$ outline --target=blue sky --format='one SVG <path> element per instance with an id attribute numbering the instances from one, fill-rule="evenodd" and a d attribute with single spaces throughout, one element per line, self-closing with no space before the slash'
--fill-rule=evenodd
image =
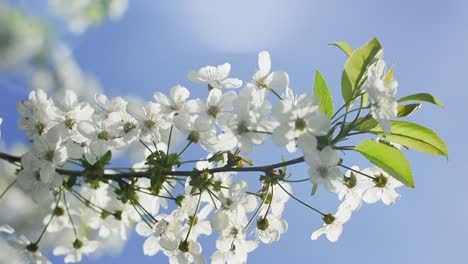
<path id="1" fill-rule="evenodd" d="M 320 69 L 332 90 L 336 104 L 340 104 L 340 82 L 341 70 L 346 58 L 339 50 L 326 44 L 343 39 L 356 47 L 377 36 L 385 48 L 385 58 L 388 64 L 396 64 L 395 78 L 399 81 L 398 97 L 424 91 L 437 95 L 447 107 L 443 110 L 426 104 L 411 120 L 434 129 L 446 140 L 450 153 L 450 160 L 410 151 L 406 153 L 413 165 L 416 189 L 401 188 L 402 198 L 395 206 L 366 205 L 346 225 L 341 239 L 335 244 L 326 240 L 310 241 L 310 233 L 321 225 L 321 220 L 314 214 L 291 200 L 288 204 L 284 217 L 288 221 L 289 230 L 278 243 L 261 247 L 248 257 L 250 262 L 333 263 L 343 262 L 360 263 L 465 263 L 468 256 L 466 248 L 468 208 L 465 195 L 468 184 L 468 159 L 464 151 L 467 145 L 464 135 L 468 129 L 466 101 L 468 94 L 465 80 L 468 56 L 468 1 L 307 1 L 303 0 L 275 1 L 228 1 L 204 0 L 200 1 L 131 1 L 128 11 L 120 21 L 106 23 L 77 37 L 65 33 L 60 36 L 69 42 L 80 65 L 86 71 L 94 74 L 108 95 L 137 95 L 150 100 L 155 91 L 167 92 L 172 85 L 181 84 L 190 87 L 195 96 L 205 96 L 205 90 L 189 82 L 186 77 L 187 71 L 206 65 L 215 65 L 230 61 L 233 75 L 247 80 L 256 68 L 257 53 L 262 50 L 270 50 L 274 69 L 289 71 L 292 86 L 297 92 L 312 92 L 314 70 Z M 5 89 L 5 83 L 0 82 L 0 115 L 4 117 L 3 137 L 7 142 L 19 139 L 16 126 L 15 102 L 27 96 L 26 89 L 20 85 L 14 89 Z M 143 263 L 166 262 L 164 255 L 150 258 L 142 256 L 142 240 L 134 234 L 121 255 L 84 261 L 84 263 Z M 335 210 L 337 200 L 323 191 L 313 197 L 309 197 L 310 185 L 293 185 L 294 193 L 320 208 Z M 257 151 L 259 165 L 277 161 L 279 156 L 265 155 L 271 146 Z M 350 155 L 344 158 L 351 164 L 367 166 L 363 159 Z M 297 166 L 292 170 L 299 176 L 306 173 L 305 166 Z M 211 251 L 214 240 L 208 239 L 206 248 Z M 63 260 L 54 258 L 59 263 Z"/>

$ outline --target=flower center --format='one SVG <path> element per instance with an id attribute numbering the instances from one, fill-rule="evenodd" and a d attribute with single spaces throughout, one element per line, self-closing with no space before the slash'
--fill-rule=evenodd
<path id="1" fill-rule="evenodd" d="M 326 167 L 319 167 L 318 170 L 319 175 L 324 178 L 328 176 L 328 168 Z"/>
<path id="2" fill-rule="evenodd" d="M 65 126 L 69 129 L 71 130 L 75 126 L 76 122 L 75 120 L 71 118 L 67 118 L 65 121 Z"/>
<path id="3" fill-rule="evenodd" d="M 375 179 L 372 180 L 374 183 L 376 187 L 383 188 L 385 187 L 388 181 L 388 178 L 386 177 L 381 173 L 377 175 L 375 175 Z"/>
<path id="4" fill-rule="evenodd" d="M 219 107 L 215 106 L 210 106 L 207 111 L 209 115 L 215 118 L 216 118 L 220 111 Z"/>
<path id="5" fill-rule="evenodd" d="M 145 119 L 144 124 L 146 127 L 152 129 L 150 128 L 154 128 L 157 124 L 157 122 L 152 120 L 146 120 Z"/>
<path id="6" fill-rule="evenodd" d="M 39 135 L 42 135 L 45 130 L 46 126 L 44 123 L 40 122 L 38 122 L 35 126 L 36 129 Z"/>
<path id="7" fill-rule="evenodd" d="M 45 154 L 45 160 L 46 160 L 50 162 L 52 162 L 54 157 L 55 151 L 53 150 L 48 150 Z"/>
<path id="8" fill-rule="evenodd" d="M 101 139 L 107 141 L 110 139 L 109 136 L 109 134 L 107 130 L 105 130 L 101 131 L 98 135 L 98 139 Z"/>
<path id="9" fill-rule="evenodd" d="M 236 238 L 239 232 L 239 230 L 237 228 L 233 227 L 232 227 L 229 234 L 233 237 Z"/>
<path id="10" fill-rule="evenodd" d="M 126 122 L 123 127 L 124 132 L 127 133 L 128 133 L 135 128 L 136 128 L 136 125 L 134 123 L 130 122 Z"/>
<path id="11" fill-rule="evenodd" d="M 179 250 L 182 252 L 190 252 L 192 248 L 192 246 L 191 242 L 187 241 L 183 240 L 185 241 L 181 241 L 179 245 Z"/>
<path id="12" fill-rule="evenodd" d="M 344 177 L 344 185 L 346 186 L 350 189 L 354 188 L 356 186 L 357 182 L 357 181 L 355 173 L 351 172 L 351 173 L 350 177 Z"/>
<path id="13" fill-rule="evenodd" d="M 237 134 L 241 135 L 241 134 L 249 132 L 248 125 L 247 127 L 247 122 L 244 120 L 243 120 L 239 122 L 236 130 Z"/>
<path id="14" fill-rule="evenodd" d="M 269 221 L 265 218 L 261 217 L 263 218 L 260 218 L 257 222 L 257 227 L 259 230 L 266 231 L 264 230 L 268 229 L 269 225 Z"/>
<path id="15" fill-rule="evenodd" d="M 335 221 L 335 217 L 330 213 L 326 214 L 325 214 L 322 219 L 323 219 L 323 220 L 327 225 L 331 224 Z"/>
<path id="16" fill-rule="evenodd" d="M 306 128 L 307 124 L 306 121 L 302 118 L 297 118 L 295 121 L 295 129 L 301 131 L 302 131 Z"/>
<path id="17" fill-rule="evenodd" d="M 76 239 L 73 244 L 73 247 L 76 249 L 78 249 L 82 248 L 83 244 L 83 242 L 78 239 Z"/>

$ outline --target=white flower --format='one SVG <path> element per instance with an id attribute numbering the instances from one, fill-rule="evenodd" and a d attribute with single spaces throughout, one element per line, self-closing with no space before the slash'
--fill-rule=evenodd
<path id="1" fill-rule="evenodd" d="M 32 146 L 30 154 L 32 157 L 31 159 L 27 158 L 22 160 L 23 167 L 31 168 L 33 171 L 39 170 L 41 182 L 48 183 L 56 176 L 56 168 L 62 167 L 67 159 L 67 153 L 66 149 L 62 145 L 62 140 L 57 129 L 52 129 L 44 135 L 37 137 Z"/>
<path id="2" fill-rule="evenodd" d="M 159 92 L 155 93 L 154 96 L 156 100 L 161 106 L 161 113 L 166 114 L 169 119 L 175 115 L 182 114 L 187 114 L 191 110 L 186 108 L 185 104 L 190 95 L 190 93 L 187 88 L 178 85 L 171 88 L 170 94 L 171 94 L 170 98 L 163 94 Z"/>
<path id="3" fill-rule="evenodd" d="M 179 115 L 174 117 L 173 121 L 175 127 L 188 136 L 187 139 L 188 141 L 196 144 L 199 143 L 206 149 L 210 152 L 215 152 L 216 150 L 217 138 L 216 131 L 209 121 L 202 117 Z"/>
<path id="4" fill-rule="evenodd" d="M 234 148 L 237 146 L 243 151 L 247 153 L 252 152 L 253 146 L 261 144 L 266 139 L 266 133 L 270 132 L 275 128 L 277 124 L 269 114 L 272 105 L 265 99 L 261 105 L 252 104 L 251 98 L 244 94 L 238 97 L 233 104 L 237 114 L 225 114 L 220 121 L 220 126 L 224 133 L 219 136 L 218 150 L 229 150 Z"/>
<path id="5" fill-rule="evenodd" d="M 159 143 L 161 140 L 161 135 L 160 130 L 169 128 L 171 124 L 164 118 L 161 105 L 155 103 L 149 102 L 142 107 L 137 104 L 131 103 L 127 106 L 127 112 L 135 118 L 138 122 L 138 128 L 141 132 L 140 133 L 140 139 L 148 143 Z"/>
<path id="6" fill-rule="evenodd" d="M 139 139 L 140 133 L 138 125 L 138 121 L 131 115 L 125 112 L 113 112 L 108 115 L 108 120 L 111 124 L 111 126 L 115 132 L 117 139 L 122 141 L 121 145 L 124 146 L 128 145 L 134 142 Z"/>
<path id="7" fill-rule="evenodd" d="M 340 162 L 340 158 L 337 151 L 332 149 L 329 145 L 320 151 L 316 151 L 306 152 L 304 154 L 305 161 L 311 166 L 308 170 L 311 182 L 318 185 L 323 184 L 327 190 L 333 192 L 336 188 L 335 186 L 339 181 L 342 177 L 342 173 L 337 166 Z"/>
<path id="8" fill-rule="evenodd" d="M 76 239 L 73 243 L 66 246 L 58 246 L 53 250 L 53 254 L 57 256 L 61 255 L 65 255 L 64 262 L 67 263 L 72 263 L 81 262 L 83 253 L 85 255 L 89 255 L 95 252 L 100 246 L 99 242 L 95 241 L 91 241 L 85 238 L 80 239 Z"/>
<path id="9" fill-rule="evenodd" d="M 318 102 L 315 97 L 304 94 L 298 97 L 294 97 L 292 90 L 288 88 L 286 92 L 286 96 L 280 101 L 275 109 L 275 114 L 280 125 L 273 131 L 272 137 L 275 143 L 281 146 L 287 145 L 290 152 L 295 150 L 294 140 L 306 133 L 318 136 L 326 135 L 331 127 L 331 121 L 326 115 L 318 111 Z"/>
<path id="10" fill-rule="evenodd" d="M 94 110 L 90 105 L 84 102 L 79 103 L 76 93 L 71 90 L 65 90 L 64 93 L 55 100 L 58 110 L 58 116 L 57 121 L 59 122 L 56 127 L 61 130 L 60 131 L 64 141 L 70 138 L 76 141 L 83 141 L 81 134 L 78 133 L 77 128 L 78 124 L 82 121 L 91 120 Z"/>
<path id="11" fill-rule="evenodd" d="M 229 63 L 225 63 L 216 67 L 210 66 L 206 66 L 201 68 L 197 71 L 193 71 L 189 72 L 188 76 L 191 81 L 199 83 L 204 83 L 208 84 L 209 90 L 215 89 L 230 88 L 238 88 L 242 85 L 242 81 L 236 78 L 228 78 L 230 71 L 231 67 Z"/>
<path id="12" fill-rule="evenodd" d="M 112 120 L 95 120 L 94 122 L 84 121 L 80 122 L 78 126 L 78 131 L 86 138 L 89 145 L 89 152 L 85 153 L 86 158 L 89 163 L 93 164 L 103 155 L 112 148 L 117 148 L 122 147 L 121 143 L 118 139 L 115 129 L 112 125 Z"/>
<path id="13" fill-rule="evenodd" d="M 258 239 L 264 243 L 269 244 L 279 240 L 281 235 L 287 231 L 288 227 L 286 221 L 272 214 L 268 214 L 266 218 L 260 217 L 257 221 L 257 226 L 256 230 Z"/>
<path id="14" fill-rule="evenodd" d="M 258 54 L 258 71 L 252 76 L 252 80 L 247 85 L 255 104 L 262 104 L 267 92 L 270 90 L 276 90 L 288 87 L 289 83 L 289 78 L 287 72 L 271 72 L 271 60 L 270 55 L 267 51 L 263 51 Z"/>
<path id="15" fill-rule="evenodd" d="M 116 97 L 109 100 L 106 95 L 100 94 L 96 94 L 95 97 L 95 112 L 94 119 L 102 120 L 107 118 L 108 114 L 115 112 L 120 112 L 125 111 L 128 102 L 124 100 L 124 99 L 120 97 Z"/>
<path id="16" fill-rule="evenodd" d="M 342 200 L 342 204 L 347 204 L 351 211 L 356 211 L 361 207 L 362 203 L 362 195 L 366 188 L 368 188 L 370 179 L 353 171 L 359 171 L 359 167 L 355 166 L 350 167 L 354 170 L 348 170 L 345 175 L 335 186 L 336 187 L 335 191 L 338 195 L 338 199 Z"/>
<path id="17" fill-rule="evenodd" d="M 328 240 L 332 242 L 336 242 L 340 236 L 343 230 L 343 225 L 350 219 L 352 212 L 347 206 L 340 206 L 338 209 L 336 214 L 332 214 L 330 213 L 323 216 L 323 220 L 324 222 L 323 226 L 312 233 L 311 238 L 312 240 L 316 240 L 319 237 L 324 234 L 326 235 Z"/>
<path id="18" fill-rule="evenodd" d="M 139 219 L 139 216 L 131 205 L 125 205 L 120 202 L 114 192 L 110 190 L 109 184 L 100 184 L 99 189 L 81 188 L 81 195 L 89 200 L 91 203 L 96 205 L 100 208 L 104 208 L 112 215 L 106 214 L 105 217 L 92 211 L 85 209 L 83 213 L 90 214 L 87 220 L 87 224 L 90 228 L 98 231 L 98 236 L 102 238 L 107 238 L 111 237 L 116 239 L 127 240 L 130 226 Z"/>
<path id="19" fill-rule="evenodd" d="M 24 263 L 47 264 L 51 263 L 39 250 L 38 245 L 30 242 L 24 235 L 18 235 L 14 238 L 10 238 L 7 243 L 16 250 L 20 255 Z"/>
<path id="20" fill-rule="evenodd" d="M 391 120 L 397 117 L 397 112 L 398 104 L 395 98 L 398 84 L 397 80 L 385 80 L 386 72 L 386 66 L 384 60 L 380 60 L 368 67 L 366 84 L 365 82 L 363 89 L 368 93 L 371 104 L 371 114 L 379 123 L 385 133 L 391 133 Z"/>
<path id="21" fill-rule="evenodd" d="M 246 231 L 245 227 L 247 223 L 247 218 L 245 214 L 240 211 L 230 213 L 224 228 L 219 238 L 216 242 L 216 248 L 219 250 L 211 256 L 213 263 L 246 263 L 248 254 L 258 247 L 258 242 L 256 241 L 246 240 Z"/>
<path id="22" fill-rule="evenodd" d="M 213 125 L 219 120 L 228 112 L 233 110 L 233 101 L 237 98 L 237 94 L 235 92 L 231 91 L 224 93 L 218 89 L 212 89 L 209 93 L 206 104 L 199 100 L 192 100 L 186 103 L 191 106 L 189 107 L 193 113 L 200 113 L 203 117 L 208 119 Z"/>
<path id="23" fill-rule="evenodd" d="M 39 171 L 32 171 L 29 169 L 25 168 L 18 173 L 17 181 L 20 186 L 30 193 L 31 196 L 36 203 L 41 203 L 48 200 L 51 194 L 50 189 L 54 189 L 58 187 L 63 183 L 63 179 L 60 175 L 56 174 L 49 183 L 44 183 L 40 178 Z"/>
<path id="24" fill-rule="evenodd" d="M 379 168 L 377 167 L 373 167 L 362 171 L 363 173 L 374 177 L 374 179 L 367 182 L 366 190 L 364 192 L 362 196 L 362 200 L 367 203 L 374 203 L 381 199 L 385 205 L 390 205 L 396 202 L 400 197 L 400 196 L 395 189 L 403 185 L 402 183 L 389 175 Z"/>
<path id="25" fill-rule="evenodd" d="M 47 94 L 42 90 L 38 89 L 30 92 L 28 101 L 22 101 L 17 104 L 17 109 L 20 114 L 20 119 L 18 125 L 20 130 L 28 132 L 28 138 L 32 139 L 45 133 L 56 124 L 54 120 L 58 117 L 57 116 L 56 109 L 52 100 L 47 98 Z"/>
<path id="26" fill-rule="evenodd" d="M 148 224 L 143 221 L 139 222 L 136 226 L 136 231 L 139 236 L 147 237 L 143 245 L 143 250 L 145 255 L 152 256 L 156 255 L 161 249 L 159 241 L 162 234 L 169 223 L 165 219 L 161 219 L 152 227 L 148 226 Z"/>

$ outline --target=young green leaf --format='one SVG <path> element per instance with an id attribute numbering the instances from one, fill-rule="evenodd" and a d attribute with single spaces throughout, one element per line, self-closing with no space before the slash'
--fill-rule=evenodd
<path id="1" fill-rule="evenodd" d="M 397 118 L 398 117 L 405 117 L 415 113 L 420 109 L 421 105 L 422 104 L 418 103 L 416 104 L 412 104 L 402 105 L 398 106 Z"/>
<path id="2" fill-rule="evenodd" d="M 436 97 L 428 93 L 417 93 L 419 94 L 415 94 L 403 97 L 398 100 L 399 103 L 404 102 L 411 101 L 415 101 L 426 102 L 434 104 L 444 108 L 444 106 L 440 100 Z"/>
<path id="3" fill-rule="evenodd" d="M 374 61 L 381 53 L 382 47 L 378 40 L 375 38 L 370 41 L 370 42 L 363 46 L 353 51 L 345 64 L 344 71 L 343 70 L 341 85 L 342 83 L 342 93 L 344 101 L 348 104 L 349 103 L 348 107 L 352 106 L 353 102 L 351 102 L 356 94 L 356 91 L 360 89 L 360 85 L 369 65 L 371 65 Z"/>
<path id="4" fill-rule="evenodd" d="M 317 70 L 315 75 L 314 88 L 314 95 L 318 98 L 320 105 L 320 110 L 324 113 L 328 115 L 330 117 L 332 117 L 334 113 L 334 107 L 333 102 L 330 91 L 321 73 Z"/>
<path id="5" fill-rule="evenodd" d="M 382 169 L 396 179 L 400 181 L 404 184 L 410 187 L 414 188 L 414 183 L 409 162 L 401 151 L 393 147 L 377 142 L 373 140 L 365 140 L 355 147 L 355 150 L 359 152 L 367 159 L 372 163 L 376 165 Z"/>
<path id="6" fill-rule="evenodd" d="M 318 185 L 317 184 L 313 184 L 313 186 L 311 192 L 311 196 L 314 196 L 316 194 L 318 187 Z"/>
<path id="7" fill-rule="evenodd" d="M 339 42 L 331 43 L 328 45 L 332 45 L 337 47 L 343 51 L 347 56 L 350 56 L 353 51 L 353 49 L 350 44 L 346 43 L 348 42 L 341 41 Z"/>
<path id="8" fill-rule="evenodd" d="M 384 81 L 387 83 L 393 80 L 394 78 L 394 65 L 391 66 L 391 67 L 384 78 Z"/>
<path id="9" fill-rule="evenodd" d="M 370 133 L 374 133 L 387 140 L 391 142 L 399 144 L 409 148 L 417 150 L 426 153 L 436 155 L 440 155 L 444 156 L 448 158 L 448 150 L 446 145 L 442 139 L 434 132 L 427 128 L 413 123 L 401 121 L 392 121 L 392 128 L 390 134 L 384 134 L 379 125 L 370 131 Z"/>

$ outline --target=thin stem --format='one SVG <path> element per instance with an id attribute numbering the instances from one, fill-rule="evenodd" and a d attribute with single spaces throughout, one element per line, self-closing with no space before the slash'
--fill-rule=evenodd
<path id="1" fill-rule="evenodd" d="M 331 119 L 333 120 L 336 116 L 336 115 L 342 111 L 347 105 L 345 104 L 343 104 L 335 113 L 332 117 Z"/>
<path id="2" fill-rule="evenodd" d="M 195 221 L 195 219 L 199 209 L 201 201 L 202 192 L 200 192 L 199 197 L 195 211 L 195 213 L 194 213 L 192 221 L 190 222 L 190 226 L 188 232 L 186 236 L 185 241 L 187 241 L 193 226 Z"/>
<path id="3" fill-rule="evenodd" d="M 56 204 L 53 210 L 52 211 L 50 218 L 47 224 L 46 224 L 38 238 L 33 244 L 35 244 L 37 245 L 40 241 L 45 233 L 48 227 L 52 221 L 55 215 L 54 216 L 54 211 L 58 208 L 60 199 L 61 199 L 62 191 L 62 189 L 58 195 L 60 195 L 59 196 L 57 200 L 56 199 Z"/>
<path id="4" fill-rule="evenodd" d="M 346 115 L 357 111 L 357 112 L 361 113 L 360 112 L 365 109 L 369 109 L 371 107 L 365 106 L 367 107 L 361 107 L 348 111 L 345 113 L 336 118 L 332 123 L 333 124 L 334 124 L 343 117 L 345 117 L 345 121 L 346 119 Z M 353 123 L 355 121 L 354 119 Z M 342 122 L 345 123 L 345 122 L 346 121 Z"/>
<path id="5" fill-rule="evenodd" d="M 194 142 L 190 141 L 189 142 L 184 148 L 178 155 L 178 157 L 181 157 L 182 155 L 188 148 L 188 147 Z"/>
<path id="6" fill-rule="evenodd" d="M 213 204 L 216 210 L 217 208 L 218 210 L 215 200 L 213 198 L 214 195 L 219 201 L 219 199 L 210 189 L 206 189 L 208 190 L 208 193 Z"/>
<path id="7" fill-rule="evenodd" d="M 323 216 L 325 216 L 325 214 L 319 210 L 313 207 L 302 201 L 293 195 L 289 192 L 279 183 L 278 184 L 283 191 L 285 192 L 292 198 L 303 205 L 312 210 L 322 215 Z"/>
<path id="8" fill-rule="evenodd" d="M 280 99 L 278 100 L 283 100 L 283 99 L 275 90 L 271 89 L 268 89 L 278 98 Z"/>
<path id="9" fill-rule="evenodd" d="M 263 199 L 262 200 L 261 204 L 259 206 L 256 210 L 253 216 L 252 216 L 247 224 L 244 228 L 244 230 L 247 229 L 253 220 L 254 219 L 255 219 L 264 203 L 265 203 L 269 193 L 270 192 L 268 191 L 265 195 Z M 269 190 L 270 188 L 271 184 L 268 184 L 270 185 L 266 188 Z M 271 202 L 270 203 L 271 205 Z"/>
<path id="10" fill-rule="evenodd" d="M 173 129 L 173 125 L 171 125 L 169 136 L 168 141 L 166 153 L 167 154 L 169 153 L 171 141 Z"/>
<path id="11" fill-rule="evenodd" d="M 281 181 L 292 183 L 303 182 L 308 181 L 311 179 L 309 178 L 303 178 L 305 179 L 294 180 L 290 180 L 284 179 Z"/>
<path id="12" fill-rule="evenodd" d="M 271 199 L 268 205 L 268 207 L 263 218 L 264 219 L 266 219 L 268 213 L 271 208 L 271 205 L 273 200 L 274 190 L 273 185 L 270 185 L 271 191 Z"/>
<path id="13" fill-rule="evenodd" d="M 63 194 L 63 198 L 66 210 L 70 221 L 73 229 L 76 240 L 78 238 L 77 235 L 76 227 L 75 226 L 67 203 L 65 191 Z"/>
<path id="14" fill-rule="evenodd" d="M 17 181 L 16 179 L 11 183 L 7 186 L 7 187 L 2 193 L 0 196 L 0 201 L 3 197 L 9 190 Z"/>
<path id="15" fill-rule="evenodd" d="M 376 178 L 367 174 L 361 172 L 361 171 L 353 169 L 353 168 L 346 166 L 342 164 L 339 164 L 339 166 L 347 169 L 362 175 L 374 180 L 376 179 Z"/>
<path id="16" fill-rule="evenodd" d="M 141 140 L 138 141 L 152 154 L 154 154 L 154 152 L 150 149 L 148 145 Z"/>
<path id="17" fill-rule="evenodd" d="M 265 131 L 253 130 L 249 130 L 249 132 L 258 133 L 262 134 L 266 134 L 270 135 L 273 133 L 271 132 Z"/>
<path id="18" fill-rule="evenodd" d="M 149 228 L 152 229 L 153 227 L 144 217 L 140 211 L 138 210 L 136 206 L 133 202 L 132 200 L 131 203 L 131 204 L 134 209 L 138 214 L 142 220 L 146 223 Z"/>

